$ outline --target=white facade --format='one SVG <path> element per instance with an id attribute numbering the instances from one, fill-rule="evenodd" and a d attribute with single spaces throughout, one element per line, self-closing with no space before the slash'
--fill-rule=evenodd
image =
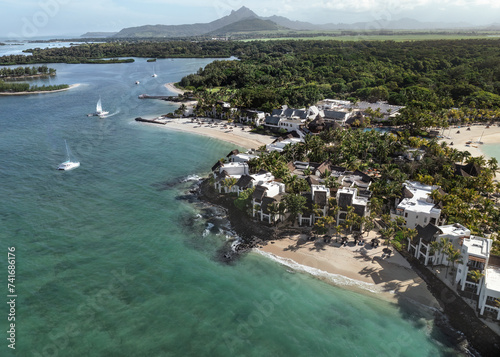
<path id="1" fill-rule="evenodd" d="M 496 319 L 500 321 L 500 307 L 496 302 L 496 300 L 500 301 L 500 267 L 491 265 L 489 261 L 492 244 L 492 240 L 487 238 L 472 236 L 468 239 L 464 239 L 461 250 L 462 258 L 462 263 L 458 265 L 455 281 L 460 283 L 460 287 L 463 291 L 466 288 L 473 290 L 475 294 L 479 295 L 478 304 L 478 310 L 482 316 L 486 311 L 493 313 Z M 477 270 L 485 275 L 477 282 L 467 279 L 468 273 L 472 270 Z"/>
<path id="2" fill-rule="evenodd" d="M 274 181 L 275 177 L 269 172 L 264 172 L 266 173 L 260 173 L 249 175 L 253 178 L 254 182 L 254 186 L 261 185 Z"/>
<path id="3" fill-rule="evenodd" d="M 219 172 L 225 171 L 232 177 L 238 178 L 243 175 L 248 175 L 249 173 L 249 168 L 247 163 L 245 162 L 231 162 L 227 163 L 223 163 L 220 167 Z"/>
<path id="4" fill-rule="evenodd" d="M 303 142 L 303 140 L 298 138 L 290 138 L 282 140 L 282 141 L 266 145 L 266 148 L 268 152 L 275 151 L 282 152 L 285 146 L 289 144 L 293 145 L 298 143 Z"/>
<path id="5" fill-rule="evenodd" d="M 290 132 L 297 131 L 298 133 L 303 126 L 304 126 L 305 122 L 305 120 L 301 119 L 281 119 L 278 125 L 280 129 L 284 129 Z"/>
<path id="6" fill-rule="evenodd" d="M 440 219 L 441 209 L 435 207 L 435 204 L 430 195 L 433 191 L 439 189 L 439 186 L 431 186 L 422 184 L 418 182 L 406 181 L 404 185 L 407 190 L 412 194 L 412 198 L 403 198 L 397 205 L 395 213 L 391 214 L 391 216 L 394 220 L 398 215 L 405 219 L 405 228 L 414 228 L 418 225 L 425 227 L 428 223 L 438 224 Z"/>

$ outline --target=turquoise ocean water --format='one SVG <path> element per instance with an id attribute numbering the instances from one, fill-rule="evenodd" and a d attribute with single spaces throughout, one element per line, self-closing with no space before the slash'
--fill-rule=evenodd
<path id="1" fill-rule="evenodd" d="M 199 217 L 197 208 L 179 197 L 185 193 L 188 183 L 178 183 L 191 175 L 206 175 L 215 160 L 233 149 L 232 145 L 212 139 L 136 123 L 133 119 L 138 116 L 151 117 L 171 111 L 175 108 L 167 102 L 137 99 L 138 94 L 168 94 L 162 86 L 206 65 L 210 59 L 158 60 L 155 65 L 137 58 L 135 63 L 104 65 L 49 65 L 57 69 L 57 77 L 38 81 L 48 83 L 80 83 L 80 87 L 64 92 L 30 96 L 0 97 L 0 218 L 1 294 L 7 302 L 7 247 L 16 247 L 16 351 L 9 349 L 7 338 L 9 306 L 4 303 L 0 317 L 0 327 L 4 334 L 0 348 L 0 356 L 448 356 L 456 355 L 427 314 L 415 307 L 390 304 L 373 296 L 329 285 L 307 274 L 293 273 L 276 262 L 257 254 L 250 254 L 234 264 L 226 266 L 215 259 L 216 250 L 224 243 L 225 235 L 204 234 L 207 224 Z M 57 171 L 55 167 L 65 159 L 65 139 L 81 164 L 80 168 L 67 172 Z M 105 119 L 85 116 L 94 111 L 99 96 L 111 116 Z"/>

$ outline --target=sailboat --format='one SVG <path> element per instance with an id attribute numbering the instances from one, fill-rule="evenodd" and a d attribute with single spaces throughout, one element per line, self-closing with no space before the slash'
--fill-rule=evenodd
<path id="1" fill-rule="evenodd" d="M 102 118 L 103 117 L 108 114 L 110 113 L 106 111 L 103 111 L 102 106 L 101 98 L 99 98 L 99 99 L 96 106 L 96 112 L 91 114 L 88 114 L 88 116 L 98 116 Z"/>
<path id="2" fill-rule="evenodd" d="M 65 141 L 66 148 L 67 154 L 67 160 L 59 165 L 58 168 L 58 170 L 71 170 L 79 167 L 80 166 L 80 162 L 74 161 L 71 160 L 71 154 L 68 146 L 66 140 Z"/>
<path id="3" fill-rule="evenodd" d="M 152 75 L 152 77 L 157 77 L 157 75 L 158 74 L 154 73 Z M 156 72 L 155 71 L 155 67 L 153 67 L 153 72 Z"/>

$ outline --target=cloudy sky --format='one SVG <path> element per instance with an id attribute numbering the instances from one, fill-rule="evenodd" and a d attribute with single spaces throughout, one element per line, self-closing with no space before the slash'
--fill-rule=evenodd
<path id="1" fill-rule="evenodd" d="M 61 36 L 77 36 L 89 31 L 118 31 L 122 28 L 150 24 L 188 24 L 198 22 L 209 22 L 229 14 L 231 10 L 236 10 L 242 6 L 246 6 L 261 16 L 281 15 L 290 19 L 318 23 L 349 23 L 384 19 L 393 20 L 407 17 L 422 21 L 443 22 L 465 22 L 475 25 L 485 25 L 500 21 L 500 0 L 273 0 L 214 0 L 210 1 L 204 0 L 0 0 L 0 39 L 8 37 Z"/>

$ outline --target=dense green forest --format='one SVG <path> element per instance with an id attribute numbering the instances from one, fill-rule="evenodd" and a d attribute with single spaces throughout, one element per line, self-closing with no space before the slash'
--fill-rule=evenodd
<path id="1" fill-rule="evenodd" d="M 56 70 L 52 68 L 49 68 L 45 65 L 37 67 L 22 67 L 22 66 L 14 68 L 5 68 L 7 67 L 0 68 L 0 78 L 10 78 L 25 77 L 36 76 L 55 75 Z"/>
<path id="2" fill-rule="evenodd" d="M 35 85 L 31 86 L 27 83 L 10 83 L 0 80 L 0 93 L 6 92 L 11 93 L 26 92 L 49 91 L 51 91 L 69 88 L 69 85 L 65 84 L 57 85 L 49 85 L 37 86 Z"/>
<path id="3" fill-rule="evenodd" d="M 450 108 L 461 109 L 460 120 L 478 118 L 495 119 L 500 105 L 500 39 L 476 39 L 472 40 L 396 41 L 364 41 L 354 42 L 309 40 L 257 41 L 247 42 L 231 41 L 127 41 L 88 44 L 63 48 L 33 49 L 30 56 L 13 55 L 0 57 L 0 64 L 64 62 L 71 63 L 92 62 L 97 63 L 106 58 L 130 57 L 134 56 L 150 58 L 181 57 L 225 57 L 236 56 L 239 60 L 227 61 L 216 61 L 181 80 L 180 85 L 188 89 L 195 90 L 200 98 L 208 99 L 207 88 L 226 87 L 225 99 L 240 107 L 250 107 L 267 111 L 285 104 L 295 107 L 310 105 L 324 98 L 337 98 L 354 100 L 387 101 L 391 104 L 407 106 L 396 124 L 409 124 L 416 128 L 448 122 Z M 465 109 L 477 111 L 473 113 L 464 113 Z"/>

